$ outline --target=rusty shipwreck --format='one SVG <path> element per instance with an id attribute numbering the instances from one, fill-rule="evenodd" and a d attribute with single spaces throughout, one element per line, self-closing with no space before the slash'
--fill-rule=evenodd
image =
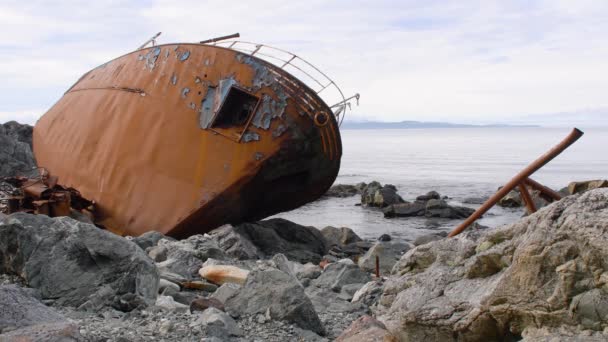
<path id="1" fill-rule="evenodd" d="M 62 186 L 76 189 L 86 198 L 95 203 L 95 223 L 121 235 L 137 235 L 154 230 L 177 238 L 209 231 L 223 224 L 260 219 L 279 212 L 293 209 L 318 198 L 330 187 L 338 174 L 342 151 L 339 122 L 350 104 L 336 84 L 311 64 L 288 52 L 263 45 L 236 41 L 210 41 L 193 44 L 187 43 L 146 46 L 108 62 L 84 74 L 35 125 L 33 142 L 36 161 L 54 176 Z M 328 105 L 320 93 L 332 90 L 337 94 L 337 101 Z"/>

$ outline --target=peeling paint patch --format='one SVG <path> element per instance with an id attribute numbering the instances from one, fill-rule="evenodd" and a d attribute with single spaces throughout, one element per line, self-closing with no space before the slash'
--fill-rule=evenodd
<path id="1" fill-rule="evenodd" d="M 145 67 L 151 69 L 149 70 L 153 70 L 155 66 L 155 64 L 161 52 L 161 48 L 159 47 L 155 47 L 155 48 L 149 51 L 149 52 L 142 56 L 138 56 L 138 60 L 145 60 L 145 64 L 144 65 Z"/>
<path id="2" fill-rule="evenodd" d="M 171 78 L 171 83 L 174 85 L 176 85 L 177 81 L 177 77 L 176 74 L 173 74 Z"/>
<path id="3" fill-rule="evenodd" d="M 257 161 L 261 160 L 264 156 L 265 155 L 261 152 L 255 152 L 254 155 L 254 159 Z"/>
<path id="4" fill-rule="evenodd" d="M 211 123 L 213 116 L 213 108 L 216 89 L 215 87 L 208 87 L 206 96 L 201 103 L 201 107 L 199 111 L 199 124 L 201 129 L 207 129 Z"/>
<path id="5" fill-rule="evenodd" d="M 186 98 L 188 94 L 190 91 L 191 90 L 187 87 L 183 88 L 181 92 L 181 96 L 182 98 Z"/>
<path id="6" fill-rule="evenodd" d="M 287 105 L 287 96 L 283 94 L 278 94 L 281 100 L 277 101 L 270 96 L 265 94 L 263 97 L 262 102 L 255 114 L 255 115 L 251 122 L 253 126 L 266 130 L 270 128 L 271 121 L 274 119 L 282 116 Z"/>
<path id="7" fill-rule="evenodd" d="M 208 58 L 204 61 L 205 66 L 209 66 L 210 64 L 210 62 Z"/>
<path id="8" fill-rule="evenodd" d="M 197 76 L 196 78 L 195 76 L 195 83 L 197 84 L 201 83 L 201 79 Z"/>
<path id="9" fill-rule="evenodd" d="M 233 75 L 232 75 L 227 78 L 223 79 L 219 81 L 219 93 L 220 97 L 218 103 L 222 103 L 229 91 L 231 87 L 237 83 Z"/>
<path id="10" fill-rule="evenodd" d="M 196 106 L 194 102 L 191 102 L 189 106 L 191 109 L 196 109 Z"/>
<path id="11" fill-rule="evenodd" d="M 166 59 L 169 58 L 170 52 L 169 48 L 168 50 L 167 48 L 165 52 L 165 57 Z"/>
<path id="12" fill-rule="evenodd" d="M 190 54 L 190 51 L 188 50 L 187 49 L 184 53 L 183 52 L 179 58 L 179 60 L 183 62 L 184 61 L 185 61 L 189 58 Z"/>
<path id="13" fill-rule="evenodd" d="M 259 89 L 264 86 L 269 86 L 273 85 L 276 81 L 275 75 L 270 72 L 269 68 L 264 65 L 254 58 L 253 57 L 241 54 L 237 54 L 236 59 L 241 63 L 249 65 L 253 68 L 254 72 L 254 76 L 252 82 L 254 89 Z"/>
<path id="14" fill-rule="evenodd" d="M 280 137 L 286 130 L 287 132 L 287 126 L 283 125 L 285 124 L 281 124 L 272 132 L 272 136 L 275 138 Z"/>
<path id="15" fill-rule="evenodd" d="M 260 139 L 260 135 L 254 132 L 248 131 L 247 132 L 243 134 L 242 139 L 243 142 L 247 143 L 253 141 L 259 141 Z"/>

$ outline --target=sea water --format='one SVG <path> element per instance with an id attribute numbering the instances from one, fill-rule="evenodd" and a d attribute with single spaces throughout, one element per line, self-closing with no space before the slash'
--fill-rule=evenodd
<path id="1" fill-rule="evenodd" d="M 461 204 L 464 199 L 470 197 L 488 197 L 526 166 L 564 138 L 571 130 L 564 128 L 533 128 L 506 127 L 502 128 L 446 128 L 422 129 L 342 130 L 343 154 L 340 172 L 335 184 L 352 184 L 376 180 L 383 184 L 394 184 L 404 199 L 409 201 L 432 190 L 449 197 L 448 203 L 475 208 L 479 205 Z M 418 236 L 441 230 L 449 231 L 459 224 L 460 220 L 413 218 L 384 218 L 382 212 L 376 209 L 356 206 L 360 201 L 360 196 L 345 198 L 323 198 L 292 211 L 274 215 L 300 224 L 321 228 L 326 226 L 349 227 L 363 238 L 374 239 L 386 232 L 395 238 L 411 241 Z M 545 185 L 558 190 L 572 181 L 608 178 L 608 128 L 603 128 L 582 129 L 586 133 L 581 139 L 531 177 Z M 496 206 L 477 222 L 483 225 L 494 227 L 513 222 L 523 215 L 523 209 L 507 209 Z"/>

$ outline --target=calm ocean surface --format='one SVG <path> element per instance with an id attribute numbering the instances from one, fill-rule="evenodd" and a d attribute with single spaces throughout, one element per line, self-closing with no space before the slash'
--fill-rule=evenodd
<path id="1" fill-rule="evenodd" d="M 397 186 L 400 195 L 406 200 L 413 200 L 417 196 L 433 190 L 450 197 L 450 204 L 459 204 L 464 198 L 488 196 L 523 168 L 565 137 L 571 129 L 559 128 L 445 128 L 439 129 L 361 130 L 342 130 L 343 152 L 341 169 L 336 183 L 351 184 L 376 180 L 383 184 L 389 183 Z M 380 211 L 356 206 L 360 196 L 340 199 L 332 198 L 322 199 L 289 212 L 275 215 L 302 224 L 321 228 L 329 225 L 350 227 L 363 238 L 375 238 L 386 232 L 394 237 L 410 241 L 421 235 L 434 231 L 452 229 L 461 221 L 417 218 L 403 218 L 385 219 Z M 585 136 L 531 177 L 555 190 L 564 187 L 572 180 L 608 179 L 608 128 L 584 129 Z M 494 227 L 515 221 L 523 214 L 523 210 L 495 207 L 478 222 L 484 225 Z M 478 206 L 466 205 L 473 208 Z"/>

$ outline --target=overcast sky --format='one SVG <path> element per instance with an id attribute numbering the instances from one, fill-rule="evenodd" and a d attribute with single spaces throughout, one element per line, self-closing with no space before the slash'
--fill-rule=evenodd
<path id="1" fill-rule="evenodd" d="M 572 116 L 602 121 L 608 118 L 608 0 L 489 1 L 406 1 L 305 1 L 265 0 L 236 2 L 230 1 L 177 0 L 121 1 L 21 1 L 1 0 L 0 10 L 0 122 L 11 120 L 33 123 L 86 71 L 108 60 L 133 50 L 158 31 L 163 31 L 158 43 L 191 42 L 237 32 L 246 40 L 264 43 L 288 49 L 314 63 L 331 76 L 348 95 L 359 91 L 361 98 L 360 106 L 354 108 L 351 118 L 387 121 L 415 120 L 488 123 L 495 122 L 514 122 L 551 119 L 556 113 L 567 122 Z"/>

